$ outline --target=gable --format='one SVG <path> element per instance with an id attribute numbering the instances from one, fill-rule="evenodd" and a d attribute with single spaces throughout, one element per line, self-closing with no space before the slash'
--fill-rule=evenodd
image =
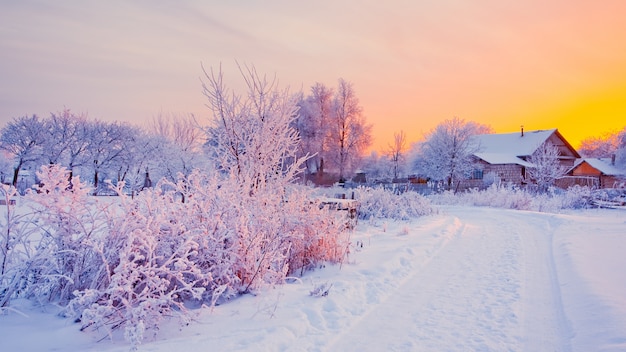
<path id="1" fill-rule="evenodd" d="M 597 169 L 592 166 L 591 166 L 588 162 L 584 161 L 573 167 L 570 173 L 573 176 L 597 176 L 601 175 L 601 172 Z"/>
<path id="2" fill-rule="evenodd" d="M 554 133 L 547 139 L 550 143 L 558 148 L 560 155 L 560 159 L 577 159 L 582 157 L 580 155 L 570 144 L 558 131 L 559 130 L 554 130 Z"/>

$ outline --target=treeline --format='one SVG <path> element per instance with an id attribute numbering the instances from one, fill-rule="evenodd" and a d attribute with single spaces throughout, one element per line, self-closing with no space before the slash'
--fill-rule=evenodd
<path id="1" fill-rule="evenodd" d="M 205 139 L 193 116 L 160 116 L 154 119 L 150 127 L 142 128 L 128 123 L 91 120 L 84 114 L 78 114 L 66 109 L 44 118 L 35 115 L 15 118 L 0 130 L 0 148 L 3 152 L 0 159 L 0 182 L 11 184 L 22 191 L 35 183 L 35 172 L 40 166 L 52 164 L 62 166 L 70 170 L 70 176 L 79 175 L 91 184 L 96 192 L 104 190 L 103 180 L 110 180 L 115 184 L 124 181 L 130 191 L 140 190 L 144 186 L 149 172 L 157 180 L 163 177 L 174 182 L 178 174 L 189 175 L 193 169 L 205 167 L 207 161 L 202 150 Z"/>

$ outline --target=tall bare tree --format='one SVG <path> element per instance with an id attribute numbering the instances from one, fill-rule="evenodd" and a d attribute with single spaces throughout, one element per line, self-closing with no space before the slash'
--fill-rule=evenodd
<path id="1" fill-rule="evenodd" d="M 357 165 L 359 159 L 363 153 L 372 143 L 371 130 L 371 125 L 367 124 L 357 97 L 352 84 L 344 79 L 339 79 L 338 87 L 335 93 L 333 101 L 331 120 L 328 125 L 327 144 L 329 148 L 329 154 L 338 169 L 340 181 L 343 181 L 348 174 L 354 171 Z"/>
<path id="2" fill-rule="evenodd" d="M 334 94 L 333 89 L 328 87 L 321 83 L 316 83 L 311 89 L 311 94 L 305 98 L 302 98 L 299 103 L 299 112 L 296 126 L 300 134 L 301 142 L 300 146 L 304 155 L 308 154 L 312 156 L 307 161 L 307 170 L 323 174 L 324 170 L 324 160 L 327 159 L 328 148 L 327 143 L 328 124 L 331 120 L 333 96 Z"/>
<path id="3" fill-rule="evenodd" d="M 405 157 L 406 148 L 407 148 L 406 134 L 402 131 L 394 133 L 394 138 L 393 143 L 388 144 L 387 154 L 393 166 L 393 178 L 398 179 Z"/>

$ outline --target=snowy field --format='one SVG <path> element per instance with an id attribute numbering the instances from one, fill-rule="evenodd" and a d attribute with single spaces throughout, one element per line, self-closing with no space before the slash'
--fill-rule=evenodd
<path id="1" fill-rule="evenodd" d="M 256 296 L 248 295 L 212 309 L 198 309 L 197 321 L 182 329 L 175 323 L 163 327 L 157 336 L 145 338 L 140 351 L 514 351 L 626 351 L 626 211 L 605 209 L 553 214 L 474 207 L 440 207 L 437 214 L 406 222 L 361 222 L 352 236 L 353 246 L 348 263 L 314 271 L 283 286 L 267 290 Z M 79 325 L 53 315 L 55 307 L 33 308 L 23 301 L 16 301 L 13 306 L 24 314 L 13 312 L 0 316 L 0 351 L 127 351 L 129 347 L 120 333 L 111 340 L 103 333 L 78 331 Z M 328 288 L 326 295 L 313 296 L 310 292 L 323 287 Z"/>

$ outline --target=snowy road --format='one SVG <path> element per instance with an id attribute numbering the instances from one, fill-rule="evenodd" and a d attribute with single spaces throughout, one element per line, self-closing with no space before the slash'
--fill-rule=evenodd
<path id="1" fill-rule="evenodd" d="M 568 333 L 552 253 L 552 234 L 544 230 L 552 228 L 548 220 L 529 222 L 527 214 L 485 209 L 467 209 L 450 214 L 453 225 L 445 224 L 443 230 L 452 230 L 451 237 L 445 246 L 403 280 L 383 302 L 373 306 L 361 320 L 344 333 L 340 334 L 330 346 L 329 350 L 345 351 L 350 350 L 458 350 L 484 350 L 568 351 Z M 434 228 L 435 233 L 442 228 Z"/>
<path id="2" fill-rule="evenodd" d="M 342 265 L 316 270 L 289 284 L 264 291 L 257 296 L 247 295 L 209 311 L 201 311 L 196 322 L 181 329 L 176 323 L 164 326 L 154 338 L 149 337 L 141 347 L 140 351 L 204 351 L 208 349 L 230 351 L 626 351 L 626 218 L 625 211 L 591 210 L 562 215 L 473 207 L 443 207 L 439 214 L 420 218 L 407 223 L 378 221 L 375 225 L 362 222 L 353 235 L 353 248 L 348 262 Z M 75 323 L 30 311 L 30 319 L 20 316 L 0 317 L 0 341 L 8 350 L 127 351 L 128 347 L 120 333 L 111 341 L 94 342 L 104 338 L 102 332 L 80 333 Z M 309 293 L 321 284 L 333 284 L 326 297 L 312 297 Z"/>

